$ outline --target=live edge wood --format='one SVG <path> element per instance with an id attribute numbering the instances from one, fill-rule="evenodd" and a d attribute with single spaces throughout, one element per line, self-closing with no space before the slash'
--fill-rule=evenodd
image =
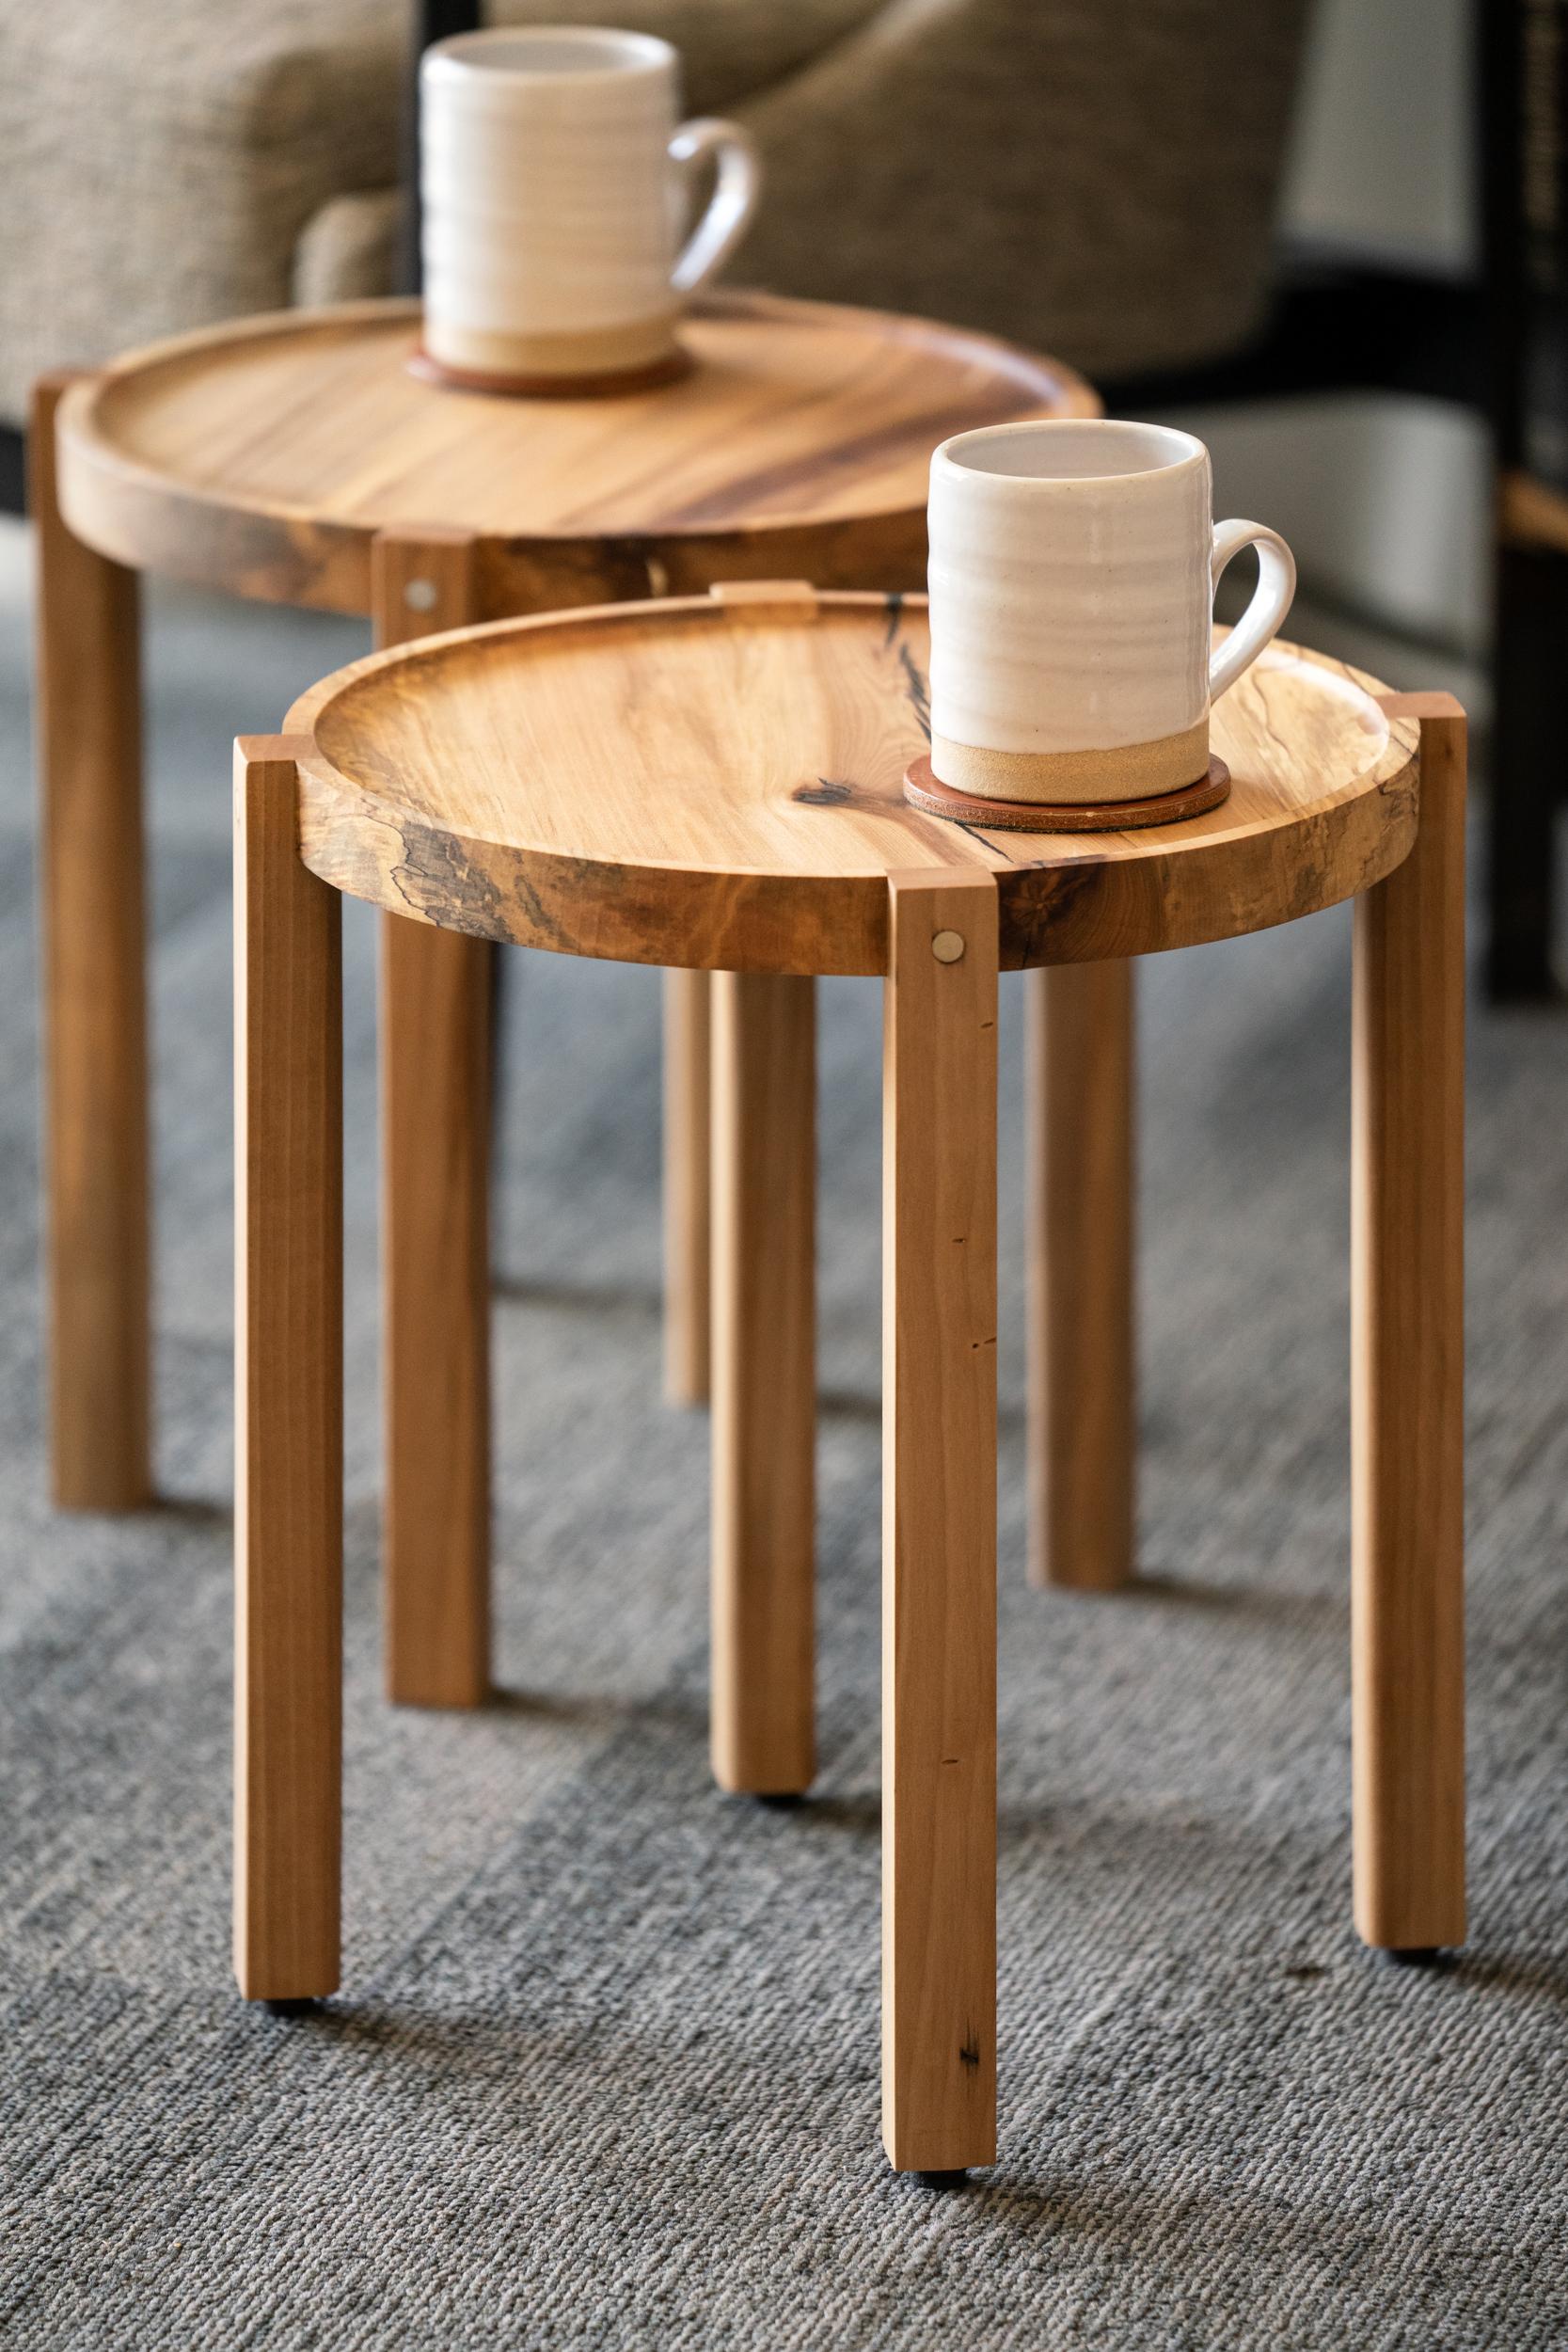
<path id="1" fill-rule="evenodd" d="M 1086 836 L 1019 836 L 953 826 L 908 807 L 901 777 L 927 723 L 925 599 L 802 592 L 747 604 L 687 598 L 496 625 L 351 666 L 301 699 L 289 723 L 315 739 L 304 773 L 303 855 L 338 888 L 429 921 L 560 951 L 682 966 L 821 974 L 882 972 L 888 953 L 887 872 L 921 866 L 974 866 L 996 877 L 1003 967 L 1111 960 L 1254 930 L 1338 901 L 1381 881 L 1408 850 L 1417 824 L 1415 727 L 1385 717 L 1355 672 L 1288 646 L 1273 646 L 1214 710 L 1214 747 L 1233 776 L 1226 805 L 1179 825 Z"/>
<path id="2" fill-rule="evenodd" d="M 759 1794 L 801 1793 L 815 1775 L 814 1645 L 816 1383 L 815 1335 L 815 982 L 803 977 L 719 972 L 713 978 L 713 1239 L 712 1752 L 715 1778 L 725 1790 Z"/>
<path id="3" fill-rule="evenodd" d="M 941 2171 L 990 2164 L 995 2157 L 996 1534 L 996 1274 L 997 896 L 992 877 L 975 870 L 890 875 L 889 963 L 884 993 L 883 1416 L 883 2135 L 890 2161 L 898 2169 Z"/>
<path id="4" fill-rule="evenodd" d="M 381 936 L 382 1174 L 386 1451 L 386 1679 L 388 1698 L 407 1705 L 474 1707 L 486 1697 L 490 1680 L 490 1458 L 489 1211 L 491 954 L 483 942 L 388 914 Z M 476 589 L 474 540 L 465 532 L 383 532 L 374 548 L 372 620 L 381 645 L 460 624 L 473 615 Z"/>
<path id="5" fill-rule="evenodd" d="M 77 539 L 62 520 L 55 494 L 55 418 L 72 376 L 48 376 L 36 390 L 28 447 L 39 570 L 38 654 L 45 1114 L 46 1251 L 50 1339 L 50 1439 L 54 1500 L 64 1508 L 124 1510 L 150 1500 L 148 1130 L 138 587 L 135 576 Z"/>
<path id="6" fill-rule="evenodd" d="M 235 1967 L 248 1998 L 300 1998 L 328 1994 L 338 1985 L 341 1817 L 342 1433 L 341 901 L 297 858 L 295 741 L 243 738 L 235 760 L 236 1300 L 236 1569 Z"/>
<path id="7" fill-rule="evenodd" d="M 1401 1950 L 1458 1945 L 1465 1933 L 1463 1211 L 1465 723 L 1459 706 L 1446 693 L 1381 697 L 1387 715 L 1420 726 L 1420 826 L 1409 858 L 1356 904 L 1353 1089 L 1354 1745 L 1356 1923 L 1369 1944 Z"/>
<path id="8" fill-rule="evenodd" d="M 1030 1573 L 1034 1582 L 1088 1590 L 1114 1590 L 1132 1574 L 1135 1471 L 1133 1228 L 1133 978 L 1129 961 L 1037 970 L 1027 980 L 1028 1284 Z"/>

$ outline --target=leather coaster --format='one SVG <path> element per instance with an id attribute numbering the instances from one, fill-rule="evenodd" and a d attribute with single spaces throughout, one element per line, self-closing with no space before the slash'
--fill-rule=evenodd
<path id="1" fill-rule="evenodd" d="M 1087 804 L 1057 804 L 990 799 L 959 792 L 934 777 L 928 755 L 922 755 L 906 770 L 903 786 L 906 801 L 925 813 L 985 829 L 1044 833 L 1117 831 L 1156 826 L 1187 820 L 1222 803 L 1230 794 L 1230 774 L 1226 763 L 1212 754 L 1206 777 L 1174 791 L 1135 800 Z"/>
<path id="2" fill-rule="evenodd" d="M 455 368 L 436 359 L 420 346 L 407 360 L 407 371 L 423 380 L 444 388 L 501 396 L 540 399 L 572 399 L 608 397 L 634 393 L 673 384 L 692 373 L 695 363 L 689 352 L 681 348 L 633 369 L 580 374 L 507 374 Z"/>

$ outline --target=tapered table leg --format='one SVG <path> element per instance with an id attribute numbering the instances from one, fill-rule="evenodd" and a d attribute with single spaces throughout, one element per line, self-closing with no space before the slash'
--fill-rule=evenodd
<path id="1" fill-rule="evenodd" d="M 1353 1287 L 1354 1530 L 1353 1641 L 1356 1926 L 1367 1943 L 1393 1949 L 1428 1949 L 1461 1943 L 1465 1931 L 1463 1555 L 1463 1162 L 1465 728 L 1460 708 L 1447 694 L 1386 697 L 1384 709 L 1421 722 L 1420 824 L 1411 856 L 1356 903 L 1354 1059 Z"/>
<path id="2" fill-rule="evenodd" d="M 883 1923 L 883 2134 L 889 2158 L 898 2169 L 946 2172 L 995 2159 L 996 1525 L 996 1125 L 998 912 L 993 878 L 981 872 L 890 876 L 890 942 L 884 1032 Z"/>
<path id="3" fill-rule="evenodd" d="M 242 739 L 236 754 L 235 915 L 236 1130 L 236 1649 L 235 1966 L 241 1989 L 249 1998 L 297 1999 L 330 1994 L 339 1977 L 341 1732 L 342 1379 L 341 900 L 298 860 L 295 744 L 288 739 Z"/>
<path id="4" fill-rule="evenodd" d="M 55 498 L 55 418 L 70 376 L 46 377 L 35 390 L 29 448 L 39 568 L 38 667 L 44 1044 L 46 1230 L 52 1486 L 61 1507 L 109 1510 L 135 1507 L 150 1499 L 149 1145 L 137 577 L 76 540 L 61 517 Z"/>
<path id="5" fill-rule="evenodd" d="M 703 970 L 670 970 L 664 975 L 664 1272 L 665 1392 L 670 1404 L 686 1407 L 706 1403 L 709 1392 L 710 1317 L 710 1003 L 713 976 Z"/>
<path id="6" fill-rule="evenodd" d="M 712 1761 L 722 1788 L 757 1794 L 794 1794 L 807 1789 L 815 1772 L 814 1645 L 815 1506 L 815 983 L 811 978 L 724 973 L 713 982 L 714 1259 L 712 1682 Z"/>
<path id="7" fill-rule="evenodd" d="M 1030 1578 L 1037 1583 L 1088 1589 L 1115 1589 L 1132 1575 L 1135 1478 L 1133 1228 L 1133 965 L 1125 960 L 1041 969 L 1027 974 Z"/>
<path id="8" fill-rule="evenodd" d="M 387 1499 L 385 1539 L 387 1691 L 391 1700 L 421 1706 L 477 1706 L 489 1691 L 490 1469 L 489 1337 L 490 944 L 388 914 L 381 925 L 381 1068 Z M 477 616 L 473 540 L 464 534 L 420 532 L 378 537 L 372 573 L 375 633 L 381 645 L 465 624 Z"/>

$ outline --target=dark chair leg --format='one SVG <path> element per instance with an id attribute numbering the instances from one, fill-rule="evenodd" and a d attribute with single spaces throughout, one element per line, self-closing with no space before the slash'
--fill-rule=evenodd
<path id="1" fill-rule="evenodd" d="M 1568 777 L 1559 722 L 1563 649 L 1568 644 L 1568 553 L 1548 548 L 1502 545 L 1497 549 L 1494 723 L 1486 889 L 1485 989 L 1493 1002 L 1547 999 L 1561 993 L 1552 961 L 1554 901 L 1553 874 L 1556 819 Z"/>

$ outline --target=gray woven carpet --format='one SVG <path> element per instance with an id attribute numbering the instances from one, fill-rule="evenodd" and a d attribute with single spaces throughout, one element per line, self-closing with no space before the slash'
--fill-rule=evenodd
<path id="1" fill-rule="evenodd" d="M 705 1757 L 705 1430 L 658 1404 L 657 985 L 652 975 L 519 959 L 508 1083 L 507 1176 L 499 1249 L 499 1661 L 504 1693 L 471 1718 L 391 1713 L 377 1693 L 372 1087 L 368 925 L 350 923 L 350 1414 L 347 1961 L 344 1992 L 314 2020 L 281 2023 L 238 2001 L 227 1960 L 230 1487 L 227 741 L 357 644 L 356 633 L 286 616 L 165 604 L 154 609 L 161 1474 L 166 1507 L 130 1521 L 54 1518 L 43 1502 L 38 1413 L 30 814 L 14 538 L 3 546 L 4 835 L 0 836 L 0 2340 L 14 2346 L 1549 2346 L 1568 2343 L 1568 1018 L 1478 1017 L 1470 1196 L 1474 1941 L 1437 1973 L 1390 1968 L 1363 1953 L 1348 1928 L 1346 1357 L 1347 928 L 1343 914 L 1145 969 L 1142 1587 L 1102 1601 L 1030 1595 L 1022 1580 L 1018 1109 L 1008 1104 L 1004 1202 L 1002 2162 L 961 2195 L 885 2169 L 878 2149 L 878 1116 L 876 991 L 823 990 L 821 1786 L 793 1815 L 719 1798 Z"/>

